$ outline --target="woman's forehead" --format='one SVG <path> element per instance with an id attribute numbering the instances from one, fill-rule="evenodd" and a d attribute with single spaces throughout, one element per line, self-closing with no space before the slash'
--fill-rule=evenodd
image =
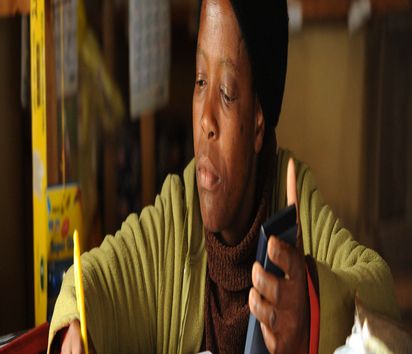
<path id="1" fill-rule="evenodd" d="M 235 14 L 229 1 L 227 0 L 207 0 L 202 2 L 202 7 L 200 19 L 200 26 L 198 36 L 198 40 L 197 55 L 209 59 L 216 59 L 222 66 L 231 67 L 234 71 L 238 72 L 242 59 L 246 53 L 245 46 Z"/>

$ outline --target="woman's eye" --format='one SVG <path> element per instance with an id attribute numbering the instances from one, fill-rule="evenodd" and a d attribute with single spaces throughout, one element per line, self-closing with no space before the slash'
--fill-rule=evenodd
<path id="1" fill-rule="evenodd" d="M 196 84 L 199 88 L 203 88 L 206 84 L 206 81 L 203 79 L 198 79 L 197 81 L 196 79 Z"/>
<path id="2" fill-rule="evenodd" d="M 227 104 L 232 103 L 235 99 L 235 98 L 226 93 L 225 90 L 221 89 L 221 92 L 223 99 Z"/>

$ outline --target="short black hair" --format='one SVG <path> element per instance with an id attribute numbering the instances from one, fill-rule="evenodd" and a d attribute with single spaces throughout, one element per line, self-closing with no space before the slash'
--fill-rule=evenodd
<path id="1" fill-rule="evenodd" d="M 275 128 L 278 122 L 283 98 L 287 67 L 288 41 L 288 23 L 287 0 L 230 0 L 233 9 L 237 19 L 247 50 L 251 65 L 253 81 L 253 87 L 261 105 L 265 121 L 266 131 L 268 131 Z M 202 4 L 202 0 L 199 0 L 199 17 Z"/>

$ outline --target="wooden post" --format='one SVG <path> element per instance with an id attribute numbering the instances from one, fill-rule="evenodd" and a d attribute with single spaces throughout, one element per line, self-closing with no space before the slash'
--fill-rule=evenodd
<path id="1" fill-rule="evenodd" d="M 49 185 L 54 185 L 59 183 L 59 157 L 59 150 L 58 137 L 60 136 L 58 132 L 57 109 L 56 76 L 55 50 L 59 48 L 55 48 L 54 33 L 54 13 L 53 8 L 55 5 L 50 1 L 45 1 L 45 47 L 46 53 L 45 57 L 46 63 L 46 92 L 47 96 L 46 105 L 47 127 L 47 177 Z M 65 144 L 63 140 L 61 144 Z M 61 6 L 59 4 L 55 6 Z"/>
<path id="2" fill-rule="evenodd" d="M 142 207 L 154 203 L 155 193 L 156 176 L 155 171 L 155 116 L 153 112 L 148 112 L 141 115 L 141 126 L 140 131 L 141 149 L 142 171 Z"/>
<path id="3" fill-rule="evenodd" d="M 114 233 L 118 228 L 118 216 L 116 212 L 118 203 L 117 192 L 117 175 L 116 170 L 117 148 L 115 134 L 110 133 L 103 141 L 104 157 L 104 222 L 105 233 Z M 108 70 L 109 74 L 113 76 L 114 64 L 114 42 L 113 38 L 114 24 L 113 0 L 104 0 L 103 5 L 102 17 L 103 37 L 103 54 L 106 66 Z"/>

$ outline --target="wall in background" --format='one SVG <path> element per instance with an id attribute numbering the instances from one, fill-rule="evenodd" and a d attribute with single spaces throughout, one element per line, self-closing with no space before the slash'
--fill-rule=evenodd
<path id="1" fill-rule="evenodd" d="M 301 32 L 291 35 L 289 47 L 289 62 L 285 94 L 281 117 L 277 131 L 278 145 L 291 149 L 299 159 L 303 160 L 312 168 L 318 187 L 326 201 L 349 229 L 356 235 L 359 231 L 359 221 L 361 195 L 362 119 L 364 112 L 365 33 L 362 31 L 353 35 L 349 34 L 346 26 L 342 24 L 319 24 L 306 26 Z"/>
<path id="2" fill-rule="evenodd" d="M 281 117 L 277 132 L 280 146 L 289 148 L 312 168 L 317 185 L 325 200 L 357 239 L 378 251 L 390 265 L 395 281 L 395 291 L 403 322 L 412 334 L 412 293 L 410 245 L 412 241 L 411 232 L 412 189 L 410 184 L 412 153 L 410 139 L 412 119 L 411 97 L 412 89 L 411 50 L 409 42 L 412 20 L 410 14 L 398 27 L 399 17 L 392 21 L 384 20 L 353 35 L 349 34 L 344 24 L 311 25 L 291 36 L 289 48 L 289 63 L 285 95 Z M 391 203 L 392 199 L 401 206 L 402 212 L 397 214 Z M 381 205 L 390 211 L 389 218 L 382 214 Z"/>

